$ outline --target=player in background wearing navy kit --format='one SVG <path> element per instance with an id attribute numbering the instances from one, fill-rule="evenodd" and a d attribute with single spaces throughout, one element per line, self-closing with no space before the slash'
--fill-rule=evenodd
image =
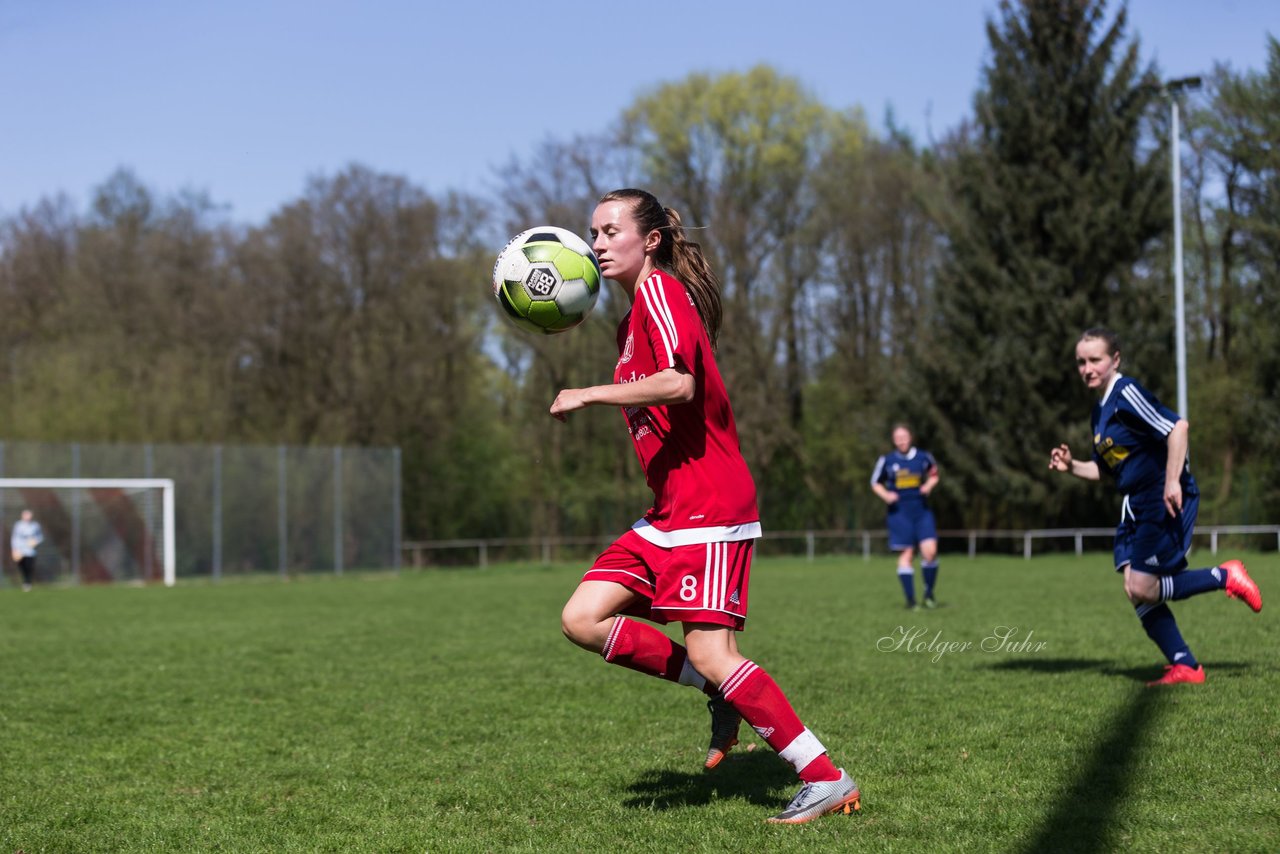
<path id="1" fill-rule="evenodd" d="M 934 592 L 938 571 L 936 522 L 926 499 L 938 483 L 939 474 L 936 462 L 930 453 L 913 447 L 913 436 L 907 425 L 899 423 L 892 431 L 893 451 L 877 459 L 870 481 L 872 489 L 887 506 L 887 525 L 890 550 L 898 552 L 897 574 L 904 592 L 907 608 L 918 608 L 915 596 L 913 560 L 916 547 L 920 550 L 922 572 L 924 583 L 923 600 L 926 608 L 936 607 Z"/>
<path id="2" fill-rule="evenodd" d="M 1184 641 L 1167 602 L 1223 588 L 1229 597 L 1243 600 L 1255 613 L 1262 609 L 1261 593 L 1240 560 L 1230 560 L 1216 567 L 1187 570 L 1187 559 L 1198 508 L 1198 488 L 1188 466 L 1189 423 L 1167 408 L 1135 380 L 1120 374 L 1120 344 L 1114 331 L 1094 327 L 1084 332 L 1076 347 L 1076 366 L 1085 385 L 1100 394 L 1091 414 L 1093 459 L 1085 463 L 1074 459 L 1066 443 L 1051 450 L 1049 468 L 1088 480 L 1099 480 L 1104 472 L 1124 497 L 1114 550 L 1116 572 L 1123 572 L 1125 590 L 1145 630 L 1169 662 L 1162 677 L 1146 684 L 1150 686 L 1203 682 L 1206 674 Z"/>
<path id="3" fill-rule="evenodd" d="M 735 743 L 742 718 L 794 768 L 804 785 L 786 809 L 768 821 L 800 824 L 830 813 L 859 808 L 859 789 L 848 773 L 834 765 L 820 741 L 799 719 L 785 695 L 765 670 L 739 653 L 736 635 L 745 625 L 753 540 L 761 535 L 754 483 L 743 458 L 729 401 L 713 354 L 721 317 L 719 284 L 696 243 L 686 241 L 679 214 L 643 190 L 625 189 L 606 193 L 592 214 L 591 233 L 603 275 L 619 284 L 632 305 L 616 333 L 619 355 L 612 384 L 561 390 L 549 410 L 558 419 L 591 405 L 620 406 L 647 481 L 654 495 L 654 506 L 595 560 L 562 610 L 562 627 L 567 639 L 617 665 L 701 689 L 711 698 L 712 739 L 705 766 L 713 768 Z M 635 617 L 683 625 L 683 646 Z"/>

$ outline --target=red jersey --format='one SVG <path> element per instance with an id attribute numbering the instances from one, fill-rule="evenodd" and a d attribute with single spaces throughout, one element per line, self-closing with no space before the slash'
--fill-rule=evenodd
<path id="1" fill-rule="evenodd" d="M 704 327 L 686 287 L 668 273 L 656 272 L 638 286 L 634 306 L 618 327 L 617 340 L 620 354 L 614 377 L 615 383 L 633 382 L 677 365 L 694 376 L 696 385 L 693 400 L 682 404 L 622 408 L 635 448 L 655 500 L 654 505 L 632 529 L 649 541 L 668 548 L 690 544 L 751 539 L 761 535 L 754 482 L 742 456 L 732 409 Z"/>

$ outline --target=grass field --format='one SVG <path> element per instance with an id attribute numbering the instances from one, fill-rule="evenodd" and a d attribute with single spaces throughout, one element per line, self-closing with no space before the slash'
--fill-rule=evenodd
<path id="1" fill-rule="evenodd" d="M 937 611 L 904 612 L 890 559 L 758 560 L 743 651 L 774 674 L 806 722 L 862 785 L 863 811 L 794 828 L 764 824 L 797 789 L 791 771 L 744 727 L 744 741 L 714 773 L 700 771 L 709 723 L 700 693 L 614 667 L 569 645 L 558 633 L 558 612 L 582 568 L 528 566 L 302 580 L 179 585 L 176 589 L 104 587 L 0 591 L 0 852 L 195 851 L 999 851 L 1280 851 L 1280 559 L 1273 553 L 1248 558 L 1270 606 L 1259 616 L 1217 592 L 1174 605 L 1185 635 L 1210 676 L 1206 685 L 1147 690 L 1162 663 L 1123 597 L 1106 555 L 944 561 Z M 1004 626 L 1022 648 L 982 649 Z M 914 629 L 916 650 L 886 648 Z"/>

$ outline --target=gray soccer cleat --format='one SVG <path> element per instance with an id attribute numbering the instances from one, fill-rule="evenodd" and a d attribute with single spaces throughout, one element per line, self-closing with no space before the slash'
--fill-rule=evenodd
<path id="1" fill-rule="evenodd" d="M 847 815 L 854 811 L 860 810 L 860 794 L 857 784 L 844 769 L 840 769 L 840 778 L 835 781 L 811 783 L 805 784 L 783 812 L 768 819 L 769 823 L 789 823 L 794 824 L 805 823 L 831 813 L 842 812 Z"/>
<path id="2" fill-rule="evenodd" d="M 711 714 L 711 739 L 704 765 L 704 769 L 711 769 L 717 766 L 733 746 L 738 743 L 738 733 L 742 718 L 738 712 L 721 694 L 717 694 L 706 704 Z"/>

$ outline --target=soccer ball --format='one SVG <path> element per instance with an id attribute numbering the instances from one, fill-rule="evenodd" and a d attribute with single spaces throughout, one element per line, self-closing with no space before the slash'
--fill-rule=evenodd
<path id="1" fill-rule="evenodd" d="M 492 275 L 493 292 L 506 317 L 523 330 L 544 334 L 557 334 L 582 323 L 593 307 L 599 294 L 602 277 L 597 257 L 584 240 L 568 230 L 552 226 L 541 226 L 523 231 L 512 239 L 498 255 Z"/>

